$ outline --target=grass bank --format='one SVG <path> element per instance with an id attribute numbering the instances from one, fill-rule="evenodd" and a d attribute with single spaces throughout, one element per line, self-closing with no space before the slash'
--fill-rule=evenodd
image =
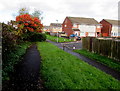
<path id="1" fill-rule="evenodd" d="M 50 40 L 56 42 L 57 42 L 57 38 L 58 40 L 58 42 L 72 42 L 73 40 L 74 39 L 70 39 L 59 37 L 48 35 L 46 35 L 48 40 Z"/>
<path id="2" fill-rule="evenodd" d="M 120 72 L 120 62 L 118 62 L 107 57 L 99 55 L 99 54 L 88 52 L 90 51 L 85 50 L 81 49 L 83 50 L 73 50 L 76 52 L 85 56 L 89 58 L 97 61 L 103 64 L 116 70 Z"/>
<path id="3" fill-rule="evenodd" d="M 120 86 L 120 82 L 119 81 L 115 79 L 111 76 L 88 64 L 74 56 L 70 54 L 65 52 L 62 50 L 58 48 L 52 44 L 45 42 L 38 42 L 37 45 L 40 52 L 40 53 L 42 60 L 41 69 L 41 73 L 42 77 L 45 82 L 45 87 L 49 89 L 120 89 L 119 84 Z"/>
<path id="4" fill-rule="evenodd" d="M 2 62 L 2 69 L 3 67 L 2 72 L 2 80 L 5 81 L 6 79 L 6 81 L 10 79 L 9 76 L 10 73 L 14 71 L 14 68 L 13 68 L 15 64 L 17 64 L 20 60 L 21 57 L 25 54 L 26 50 L 31 44 L 30 42 L 25 42 L 19 45 L 16 45 L 16 47 L 15 51 L 13 51 L 10 53 L 5 55 L 4 59 L 2 60 L 3 64 Z"/>

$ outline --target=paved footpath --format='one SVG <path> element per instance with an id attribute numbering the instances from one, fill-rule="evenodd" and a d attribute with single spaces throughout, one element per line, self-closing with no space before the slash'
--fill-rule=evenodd
<path id="1" fill-rule="evenodd" d="M 15 72 L 13 74 L 12 80 L 10 81 L 11 83 L 10 82 L 11 86 L 7 88 L 11 90 L 9 91 L 36 91 L 38 90 L 40 86 L 39 87 L 40 83 L 39 85 L 40 81 L 39 83 L 40 79 L 39 80 L 40 75 L 40 63 L 41 59 L 39 53 L 38 49 L 37 51 L 37 47 L 35 44 L 33 45 L 29 48 L 28 48 L 26 53 L 23 58 L 23 59 L 15 68 Z M 7 89 L 6 91 L 8 91 Z"/>
<path id="2" fill-rule="evenodd" d="M 120 80 L 120 72 L 119 72 L 115 70 L 100 63 L 94 60 L 92 60 L 82 55 L 72 51 L 73 50 L 68 47 L 65 47 L 63 48 L 63 45 L 66 45 L 63 43 L 59 43 L 53 42 L 49 40 L 46 41 L 49 42 L 57 46 L 62 49 L 64 49 L 64 51 L 65 51 L 77 57 L 82 60 L 95 67 L 110 75 L 112 75 L 115 79 Z"/>

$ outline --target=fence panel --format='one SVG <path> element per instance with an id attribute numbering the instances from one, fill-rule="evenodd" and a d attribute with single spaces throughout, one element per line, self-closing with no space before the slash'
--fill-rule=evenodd
<path id="1" fill-rule="evenodd" d="M 82 38 L 82 45 L 83 49 L 85 49 L 89 51 L 91 51 L 95 53 L 102 54 L 100 55 L 108 56 L 109 57 L 117 60 L 120 61 L 120 40 L 117 41 L 113 39 L 109 39 L 103 38 L 105 39 L 99 39 L 91 37 L 84 37 L 86 38 Z"/>

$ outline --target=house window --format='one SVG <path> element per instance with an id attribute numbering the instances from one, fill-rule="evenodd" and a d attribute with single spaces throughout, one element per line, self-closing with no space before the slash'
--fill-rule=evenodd
<path id="1" fill-rule="evenodd" d="M 110 34 L 113 36 L 113 33 Z"/>
<path id="2" fill-rule="evenodd" d="M 114 35 L 115 37 L 115 32 Z"/>
<path id="3" fill-rule="evenodd" d="M 77 24 L 74 24 L 73 27 L 77 27 Z"/>

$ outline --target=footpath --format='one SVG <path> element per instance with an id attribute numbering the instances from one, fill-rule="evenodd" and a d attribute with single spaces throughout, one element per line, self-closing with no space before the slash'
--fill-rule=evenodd
<path id="1" fill-rule="evenodd" d="M 15 70 L 12 76 L 13 76 L 10 81 L 9 87 L 8 87 L 2 90 L 7 91 L 36 91 L 41 89 L 42 87 L 40 83 L 41 83 L 40 80 L 40 63 L 41 59 L 39 53 L 38 49 L 37 51 L 37 47 L 34 43 L 30 48 L 28 48 L 26 53 L 23 58 L 23 60 L 15 66 Z"/>
<path id="2" fill-rule="evenodd" d="M 117 71 L 109 67 L 94 60 L 92 60 L 82 55 L 75 52 L 73 52 L 73 50 L 64 45 L 66 44 L 63 43 L 58 43 L 48 40 L 46 41 L 49 42 L 55 45 L 59 48 L 60 48 L 69 53 L 84 61 L 93 66 L 108 74 L 114 77 L 115 79 L 120 80 L 120 72 Z M 63 46 L 64 46 L 64 47 L 63 48 Z"/>

